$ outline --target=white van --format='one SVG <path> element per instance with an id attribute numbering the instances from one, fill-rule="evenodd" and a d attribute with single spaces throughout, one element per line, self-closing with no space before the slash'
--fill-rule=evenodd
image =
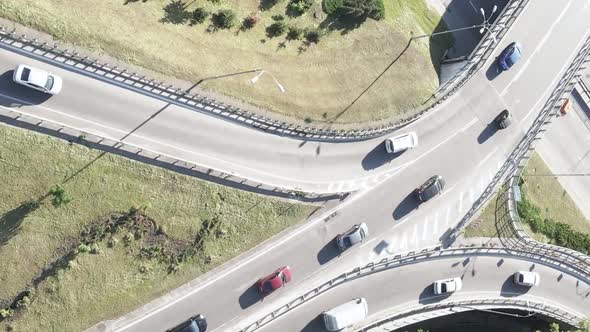
<path id="1" fill-rule="evenodd" d="M 365 319 L 368 313 L 367 301 L 363 298 L 358 298 L 356 299 L 340 305 L 330 310 L 323 313 L 323 319 L 325 324 L 325 328 L 329 331 L 339 331 L 347 327 L 349 327 Z"/>
<path id="2" fill-rule="evenodd" d="M 396 153 L 410 149 L 411 149 L 418 145 L 418 138 L 415 132 L 411 132 L 397 136 L 388 138 L 385 141 L 386 152 L 390 153 Z"/>

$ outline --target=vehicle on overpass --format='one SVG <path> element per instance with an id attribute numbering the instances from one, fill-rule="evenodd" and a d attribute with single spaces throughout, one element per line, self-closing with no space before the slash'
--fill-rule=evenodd
<path id="1" fill-rule="evenodd" d="M 513 42 L 506 47 L 501 53 L 498 58 L 498 68 L 502 71 L 506 71 L 519 61 L 522 56 L 522 45 L 518 42 Z"/>
<path id="2" fill-rule="evenodd" d="M 406 150 L 411 149 L 418 145 L 418 138 L 415 132 L 408 133 L 389 138 L 386 139 L 385 142 L 386 151 L 391 154 L 392 153 L 398 153 Z"/>
<path id="3" fill-rule="evenodd" d="M 338 331 L 351 326 L 365 319 L 368 313 L 368 308 L 366 299 L 362 298 L 358 298 L 340 305 L 322 314 L 325 326 L 328 331 Z"/>
<path id="4" fill-rule="evenodd" d="M 207 321 L 201 313 L 197 315 L 193 316 L 187 320 L 180 324 L 170 329 L 166 330 L 166 332 L 205 332 L 207 329 Z"/>
<path id="5" fill-rule="evenodd" d="M 530 271 L 519 271 L 514 274 L 514 283 L 518 285 L 529 287 L 538 286 L 540 282 L 540 277 L 538 273 Z"/>
<path id="6" fill-rule="evenodd" d="M 452 293 L 458 291 L 462 290 L 462 281 L 460 277 L 456 277 L 448 279 L 438 280 L 433 283 L 433 290 L 435 295 L 439 295 Z"/>
<path id="7" fill-rule="evenodd" d="M 444 188 L 446 183 L 442 176 L 436 175 L 428 179 L 424 184 L 419 187 L 415 189 L 415 193 L 420 201 L 425 202 L 431 199 L 442 192 Z"/>
<path id="8" fill-rule="evenodd" d="M 40 69 L 35 68 L 22 64 L 14 69 L 13 78 L 13 82 L 53 95 L 57 94 L 61 91 L 62 85 L 62 80 L 60 77 Z"/>
<path id="9" fill-rule="evenodd" d="M 337 236 L 336 239 L 336 244 L 338 248 L 342 251 L 344 251 L 353 246 L 363 241 L 368 235 L 368 227 L 365 223 L 361 223 L 353 226 L 350 230 L 344 233 Z"/>
<path id="10" fill-rule="evenodd" d="M 275 271 L 271 274 L 259 280 L 258 285 L 258 291 L 261 296 L 265 296 L 286 285 L 292 278 L 292 274 L 289 266 L 283 266 Z"/>

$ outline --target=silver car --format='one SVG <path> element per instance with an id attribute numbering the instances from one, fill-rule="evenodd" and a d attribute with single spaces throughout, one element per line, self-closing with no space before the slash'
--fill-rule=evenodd
<path id="1" fill-rule="evenodd" d="M 14 82 L 40 91 L 54 95 L 60 93 L 62 86 L 62 80 L 60 77 L 45 71 L 21 64 L 14 70 L 13 79 Z"/>
<path id="2" fill-rule="evenodd" d="M 460 277 L 456 277 L 448 279 L 438 280 L 433 283 L 433 291 L 435 295 L 439 295 L 444 294 L 451 293 L 462 290 L 462 281 Z"/>
<path id="3" fill-rule="evenodd" d="M 363 241 L 368 235 L 368 228 L 365 223 L 361 223 L 353 226 L 350 230 L 344 233 L 337 236 L 336 239 L 336 244 L 339 249 L 343 251 Z"/>

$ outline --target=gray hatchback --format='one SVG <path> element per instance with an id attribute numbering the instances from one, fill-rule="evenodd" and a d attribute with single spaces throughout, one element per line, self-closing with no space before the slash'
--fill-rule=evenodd
<path id="1" fill-rule="evenodd" d="M 442 192 L 445 186 L 445 180 L 439 175 L 435 175 L 428 179 L 424 184 L 419 187 L 415 189 L 415 193 L 419 200 L 423 202 L 427 201 Z"/>
<path id="2" fill-rule="evenodd" d="M 343 251 L 363 241 L 368 235 L 368 228 L 365 223 L 361 223 L 353 226 L 350 230 L 344 233 L 337 236 L 336 239 L 336 244 L 339 249 Z"/>

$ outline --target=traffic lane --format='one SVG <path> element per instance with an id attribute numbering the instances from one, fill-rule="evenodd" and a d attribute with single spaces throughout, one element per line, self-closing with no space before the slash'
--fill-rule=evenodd
<path id="1" fill-rule="evenodd" d="M 548 32 L 552 29 L 552 24 L 559 18 L 559 14 L 563 8 L 570 0 L 560 0 L 547 3 L 532 2 L 528 4 L 500 42 L 492 54 L 486 61 L 482 69 L 486 70 L 486 76 L 497 90 L 498 94 L 507 87 L 521 69 L 527 69 L 523 64 L 531 56 L 534 47 L 543 41 Z M 503 72 L 498 71 L 497 60 L 502 51 L 513 42 L 520 42 L 523 46 L 523 55 L 519 62 L 507 71 Z M 531 26 L 536 28 L 534 29 L 526 28 Z M 543 21 L 543 25 L 538 23 Z M 527 33 L 523 33 L 523 28 Z"/>
<path id="2" fill-rule="evenodd" d="M 400 311 L 415 306 L 449 300 L 471 299 L 475 297 L 514 297 L 558 303 L 563 308 L 569 308 L 584 315 L 590 314 L 589 298 L 585 296 L 590 286 L 570 275 L 538 263 L 498 256 L 468 256 L 459 258 L 432 259 L 371 274 L 342 284 L 316 297 L 263 327 L 261 331 L 322 331 L 321 313 L 347 301 L 360 297 L 366 297 L 369 311 L 368 319 L 356 327 L 367 324 L 385 311 L 395 307 Z M 448 296 L 435 296 L 432 291 L 433 281 L 453 277 L 463 277 L 463 290 Z M 520 270 L 539 272 L 541 279 L 540 287 L 530 288 L 513 285 L 512 274 Z"/>

